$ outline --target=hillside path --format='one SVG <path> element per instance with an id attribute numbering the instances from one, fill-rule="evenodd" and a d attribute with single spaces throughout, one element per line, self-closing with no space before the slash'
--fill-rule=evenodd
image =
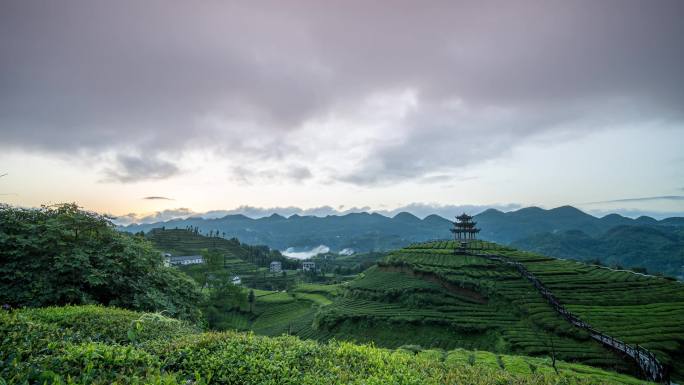
<path id="1" fill-rule="evenodd" d="M 645 378 L 651 381 L 663 383 L 669 383 L 669 376 L 667 368 L 659 362 L 653 353 L 637 344 L 635 345 L 630 345 L 620 340 L 601 332 L 566 309 L 546 286 L 520 262 L 511 259 L 505 256 L 493 254 L 466 252 L 464 254 L 485 258 L 506 264 L 517 269 L 521 276 L 529 280 L 553 308 L 558 313 L 570 323 L 579 328 L 586 330 L 593 339 L 625 356 L 633 360 L 642 371 Z"/>

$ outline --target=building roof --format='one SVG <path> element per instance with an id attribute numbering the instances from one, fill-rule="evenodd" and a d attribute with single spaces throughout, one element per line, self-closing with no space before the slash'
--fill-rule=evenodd
<path id="1" fill-rule="evenodd" d="M 190 255 L 188 256 L 172 256 L 169 258 L 171 262 L 178 262 L 192 260 L 202 259 L 204 258 L 200 255 Z"/>

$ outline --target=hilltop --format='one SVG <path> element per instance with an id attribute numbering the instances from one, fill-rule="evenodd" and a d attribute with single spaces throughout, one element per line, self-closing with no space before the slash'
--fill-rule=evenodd
<path id="1" fill-rule="evenodd" d="M 9 384 L 19 383 L 158 384 L 276 384 L 442 384 L 446 383 L 543 385 L 552 384 L 642 384 L 637 379 L 580 365 L 556 362 L 557 374 L 548 360 L 461 350 L 448 351 L 404 349 L 393 351 L 342 342 L 323 344 L 287 336 L 272 338 L 234 332 L 204 333 L 192 325 L 156 314 L 144 313 L 94 306 L 29 309 L 0 313 L 0 330 L 4 336 L 0 344 L 0 377 Z"/>

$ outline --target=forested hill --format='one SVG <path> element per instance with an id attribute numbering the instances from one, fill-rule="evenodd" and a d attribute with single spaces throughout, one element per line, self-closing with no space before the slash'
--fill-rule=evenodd
<path id="1" fill-rule="evenodd" d="M 684 227 L 684 218 L 678 217 L 667 218 L 659 221 L 651 217 L 644 216 L 634 219 L 615 214 L 610 214 L 600 218 L 591 215 L 571 206 L 562 206 L 557 208 L 546 210 L 536 207 L 530 207 L 505 213 L 494 209 L 487 210 L 475 216 L 479 226 L 482 230 L 481 236 L 485 239 L 500 243 L 509 244 L 518 240 L 542 233 L 554 233 L 571 230 L 580 230 L 590 235 L 600 235 L 617 226 L 661 226 Z"/>
<path id="2" fill-rule="evenodd" d="M 572 230 L 555 233 L 541 233 L 511 243 L 514 247 L 560 258 L 578 259 L 613 266 L 629 268 L 638 267 L 642 268 L 649 272 L 659 272 L 684 280 L 684 227 L 656 226 L 617 226 L 597 236 L 591 236 L 581 230 Z"/>
<path id="3" fill-rule="evenodd" d="M 596 218 L 569 205 L 549 210 L 533 207 L 505 213 L 497 210 L 490 209 L 475 216 L 483 239 L 505 244 L 513 244 L 523 249 L 540 251 L 553 256 L 588 260 L 598 258 L 608 263 L 630 267 L 646 267 L 651 271 L 678 276 L 682 274 L 680 261 L 682 246 L 682 236 L 672 236 L 684 230 L 684 218 L 677 217 L 658 220 L 648 217 L 633 219 L 616 214 Z M 341 216 L 316 217 L 294 215 L 288 218 L 276 214 L 255 220 L 242 215 L 231 215 L 215 219 L 194 218 L 180 219 L 149 224 L 136 224 L 119 228 L 131 232 L 148 231 L 154 228 L 197 228 L 201 234 L 216 233 L 226 238 L 236 237 L 242 242 L 253 245 L 263 244 L 275 249 L 284 250 L 290 247 L 306 249 L 324 245 L 335 251 L 351 249 L 357 252 L 390 250 L 403 247 L 412 243 L 451 237 L 449 219 L 434 215 L 421 219 L 409 213 L 400 213 L 393 217 L 388 217 L 375 213 L 354 213 Z M 574 233 L 564 236 L 568 231 L 582 231 L 586 238 L 580 247 L 569 241 Z M 645 242 L 633 242 L 636 231 L 649 240 Z M 612 231 L 610 230 L 630 225 L 631 230 Z M 625 254 L 624 245 L 629 245 L 629 252 Z"/>

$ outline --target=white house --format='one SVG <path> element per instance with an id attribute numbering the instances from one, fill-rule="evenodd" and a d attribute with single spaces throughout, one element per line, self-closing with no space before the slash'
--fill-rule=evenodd
<path id="1" fill-rule="evenodd" d="M 308 261 L 302 263 L 302 270 L 305 271 L 315 271 L 315 263 L 313 262 Z"/>
<path id="2" fill-rule="evenodd" d="M 199 264 L 204 263 L 203 257 L 200 255 L 192 255 L 188 256 L 173 256 L 169 257 L 169 261 L 170 265 L 175 266 L 183 266 L 188 265 Z"/>
<path id="3" fill-rule="evenodd" d="M 234 276 L 232 279 L 232 284 L 238 286 L 236 285 L 241 285 L 241 278 L 238 276 Z"/>
<path id="4" fill-rule="evenodd" d="M 270 272 L 273 273 L 278 273 L 282 271 L 282 263 L 278 261 L 272 261 L 270 264 Z"/>
<path id="5" fill-rule="evenodd" d="M 171 265 L 170 260 L 172 255 L 169 253 L 162 253 L 163 263 L 164 266 L 166 267 L 170 267 Z"/>

